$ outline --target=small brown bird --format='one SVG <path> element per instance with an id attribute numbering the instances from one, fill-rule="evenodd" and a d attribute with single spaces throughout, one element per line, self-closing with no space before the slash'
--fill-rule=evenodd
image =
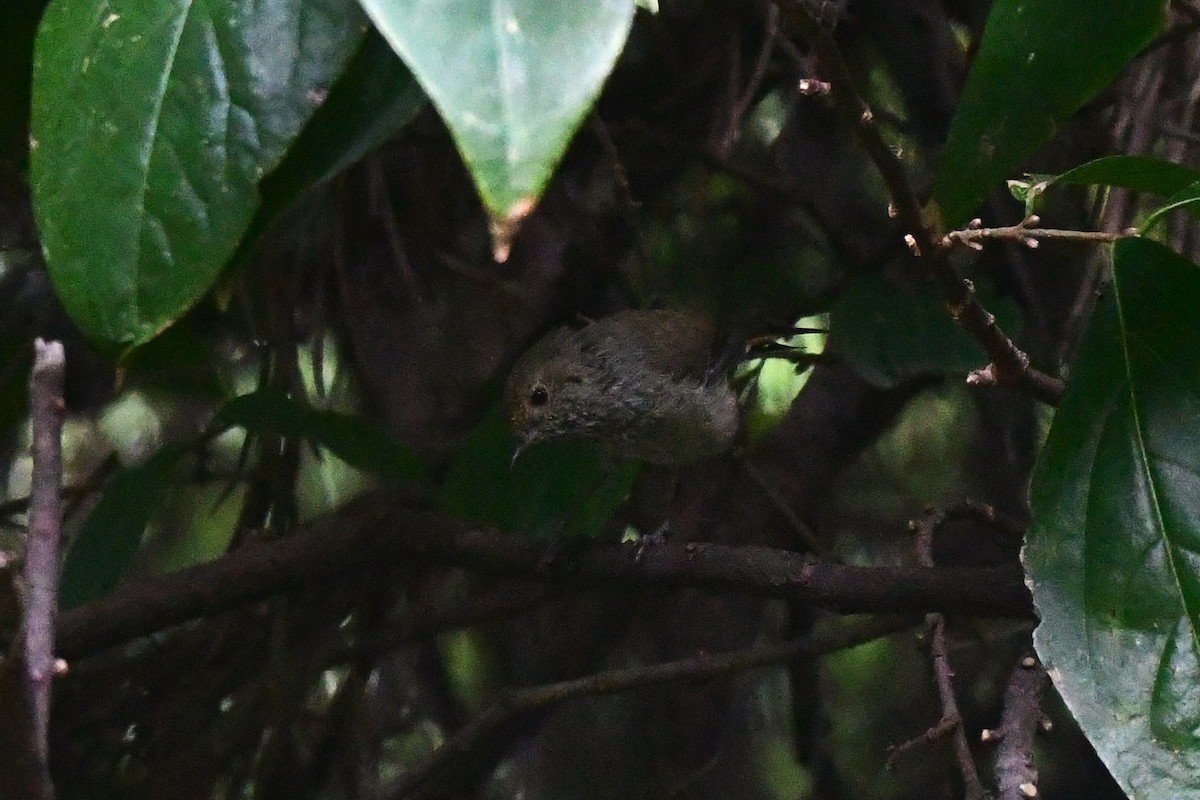
<path id="1" fill-rule="evenodd" d="M 506 384 L 506 404 L 514 433 L 518 439 L 517 455 L 536 442 L 561 439 L 580 439 L 594 442 L 604 454 L 614 459 L 680 467 L 731 449 L 739 427 L 738 403 L 725 375 L 714 368 L 716 336 L 712 322 L 701 315 L 669 310 L 627 310 L 589 323 L 580 329 L 559 328 L 541 339 L 519 359 Z"/>

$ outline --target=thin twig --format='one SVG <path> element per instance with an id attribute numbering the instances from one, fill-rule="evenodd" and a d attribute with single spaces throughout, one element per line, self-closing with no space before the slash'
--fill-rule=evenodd
<path id="1" fill-rule="evenodd" d="M 974 384 L 981 385 L 987 381 L 1003 386 L 1013 386 L 1044 402 L 1055 406 L 1064 392 L 1063 382 L 1032 367 L 1026 354 L 1014 344 L 979 300 L 972 283 L 962 278 L 949 260 L 947 247 L 925 220 L 921 203 L 900 160 L 884 140 L 877 126 L 875 115 L 858 91 L 835 40 L 807 7 L 805 0 L 777 0 L 792 22 L 812 46 L 823 78 L 831 85 L 830 95 L 837 109 L 851 125 L 889 190 L 894 211 L 901 224 L 911 251 L 922 261 L 938 285 L 952 318 L 975 338 L 992 362 L 989 371 L 980 374 Z"/>
<path id="2" fill-rule="evenodd" d="M 1007 535 L 1019 538 L 1024 536 L 1027 526 L 1019 520 L 998 510 L 990 504 L 968 499 L 946 508 L 946 520 L 966 519 L 972 520 L 997 528 Z"/>
<path id="3" fill-rule="evenodd" d="M 948 659 L 944 615 L 937 613 L 930 616 L 933 621 L 933 633 L 931 641 L 931 654 L 943 711 L 943 719 L 954 720 L 955 729 L 952 737 L 956 758 L 963 781 L 966 800 L 982 800 L 988 796 L 982 785 L 967 741 L 953 688 L 953 672 Z"/>
<path id="4" fill-rule="evenodd" d="M 27 526 L 12 519 L 28 512 L 30 501 L 29 496 L 11 498 L 0 503 L 0 525 L 11 525 L 23 528 Z M 65 501 L 76 500 L 85 496 L 94 489 L 90 480 L 86 484 L 61 488 L 61 495 Z"/>
<path id="5" fill-rule="evenodd" d="M 1021 243 L 1031 248 L 1036 248 L 1040 239 L 1096 243 L 1110 243 L 1137 235 L 1136 230 L 1130 229 L 1119 233 L 1102 231 L 1082 231 L 1066 229 L 1051 229 L 1034 227 L 1040 223 L 1040 218 L 1034 215 L 1015 225 L 990 228 L 982 227 L 979 219 L 973 220 L 968 228 L 949 232 L 942 240 L 943 245 L 961 244 L 973 249 L 981 249 L 985 241 L 1008 241 Z"/>
<path id="6" fill-rule="evenodd" d="M 731 673 L 785 662 L 803 657 L 830 653 L 850 648 L 912 627 L 915 621 L 908 617 L 881 617 L 839 627 L 826 633 L 773 645 L 755 647 L 713 655 L 705 654 L 649 666 L 612 670 L 558 683 L 513 690 L 504 694 L 490 707 L 465 725 L 401 781 L 387 796 L 392 800 L 402 800 L 422 790 L 463 756 L 478 749 L 482 743 L 526 716 L 577 697 L 607 695 L 674 681 L 708 679 Z"/>
<path id="7" fill-rule="evenodd" d="M 789 505 L 779 492 L 774 489 L 750 459 L 744 459 L 739 462 L 740 467 L 768 500 L 770 504 L 784 520 L 795 534 L 798 540 L 811 552 L 815 554 L 825 554 L 825 549 L 818 537 Z"/>
<path id="8" fill-rule="evenodd" d="M 788 361 L 796 365 L 796 371 L 800 372 L 817 364 L 833 364 L 842 363 L 842 359 L 836 353 L 818 352 L 812 352 L 776 343 L 771 345 L 747 349 L 744 360 L 750 361 L 770 359 Z"/>
<path id="9" fill-rule="evenodd" d="M 965 733 L 953 685 L 953 671 L 949 661 L 945 630 L 946 626 L 944 614 L 932 613 L 926 617 L 932 629 L 930 650 L 943 716 L 936 727 L 953 727 L 952 740 L 956 758 L 963 782 L 966 800 L 983 800 L 989 796 L 983 788 Z M 934 533 L 948 518 L 943 510 L 931 508 L 918 520 L 914 521 L 915 548 L 918 563 L 926 567 L 934 567 L 932 543 Z"/>
<path id="10" fill-rule="evenodd" d="M 755 99 L 766 75 L 779 33 L 779 11 L 775 5 L 769 4 L 766 9 L 766 35 L 751 75 L 740 95 L 732 105 L 724 134 L 716 147 L 716 151 L 723 156 L 727 156 L 736 140 L 743 120 Z"/>
<path id="11" fill-rule="evenodd" d="M 669 133 L 633 120 L 623 124 L 617 131 L 635 135 L 650 144 L 695 158 L 710 169 L 727 175 L 751 189 L 768 195 L 789 206 L 804 211 L 820 228 L 822 233 L 839 252 L 849 254 L 854 263 L 874 263 L 896 248 L 896 243 L 889 241 L 870 252 L 860 252 L 859 244 L 843 234 L 825 210 L 798 187 L 737 163 L 720 155 L 712 149 L 683 140 Z M 787 40 L 779 39 L 779 46 L 783 46 Z"/>
<path id="12" fill-rule="evenodd" d="M 48 770 L 48 735 L 52 680 L 63 668 L 57 666 L 54 654 L 62 515 L 62 452 L 61 437 L 65 411 L 63 395 L 65 360 L 63 345 L 58 341 L 45 342 L 38 338 L 29 384 L 32 433 L 32 471 L 29 507 L 29 527 L 23 575 L 23 657 L 34 749 L 45 771 L 45 797 L 51 793 Z"/>
<path id="13" fill-rule="evenodd" d="M 888 748 L 887 765 L 890 769 L 901 759 L 909 753 L 915 750 L 922 749 L 938 742 L 956 732 L 961 727 L 961 719 L 956 717 L 943 716 L 939 721 L 918 736 Z"/>

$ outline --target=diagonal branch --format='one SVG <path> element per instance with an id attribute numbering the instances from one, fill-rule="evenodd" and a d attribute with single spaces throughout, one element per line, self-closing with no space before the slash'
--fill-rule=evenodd
<path id="1" fill-rule="evenodd" d="M 986 374 L 996 385 L 1013 386 L 1048 404 L 1056 405 L 1064 392 L 1063 382 L 1030 366 L 1028 356 L 1013 343 L 978 299 L 973 284 L 959 274 L 948 258 L 948 247 L 925 221 L 921 203 L 901 162 L 882 137 L 873 112 L 856 88 L 854 81 L 834 39 L 807 7 L 805 0 L 777 0 L 787 17 L 812 46 L 822 77 L 830 86 L 830 95 L 838 111 L 850 123 L 888 188 L 896 215 L 900 222 L 911 250 L 923 263 L 939 287 L 951 317 L 976 339 L 993 364 Z"/>

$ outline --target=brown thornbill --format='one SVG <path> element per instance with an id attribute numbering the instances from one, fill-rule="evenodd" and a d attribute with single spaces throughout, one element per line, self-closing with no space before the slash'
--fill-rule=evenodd
<path id="1" fill-rule="evenodd" d="M 714 325 L 703 315 L 669 310 L 626 310 L 575 329 L 559 328 L 538 341 L 518 360 L 506 385 L 506 405 L 517 442 L 517 454 L 539 441 L 574 439 L 592 441 L 612 459 L 680 467 L 731 449 L 739 426 L 738 404 L 724 372 L 714 369 L 716 339 Z"/>

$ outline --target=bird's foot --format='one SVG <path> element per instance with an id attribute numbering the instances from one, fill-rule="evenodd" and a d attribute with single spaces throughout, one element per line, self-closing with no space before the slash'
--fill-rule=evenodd
<path id="1" fill-rule="evenodd" d="M 635 563 L 640 563 L 648 550 L 666 543 L 668 539 L 670 531 L 670 525 L 669 520 L 663 522 L 651 533 L 640 537 L 635 544 L 634 555 L 634 559 Z"/>

